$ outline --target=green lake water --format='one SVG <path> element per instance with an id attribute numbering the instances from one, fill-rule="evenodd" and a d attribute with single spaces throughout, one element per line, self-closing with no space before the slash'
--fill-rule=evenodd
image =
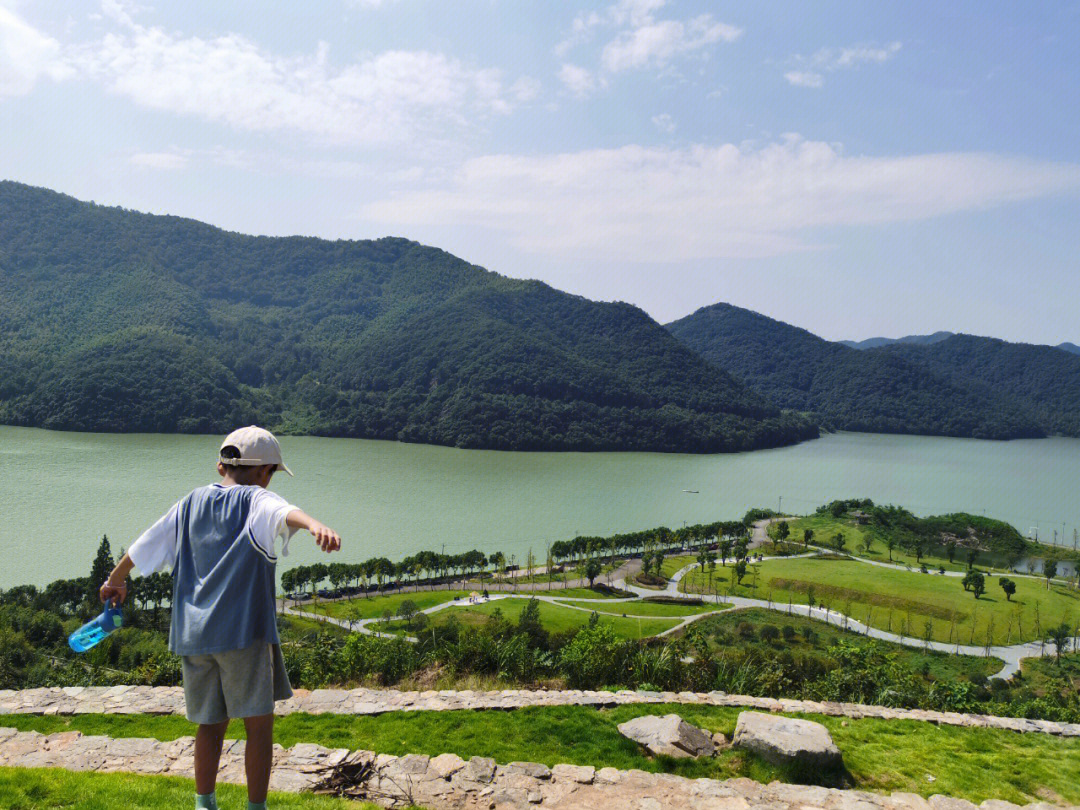
<path id="1" fill-rule="evenodd" d="M 1074 529 L 1080 526 L 1080 439 L 1054 439 L 1008 442 L 842 433 L 787 448 L 742 454 L 690 455 L 640 453 L 522 453 L 470 450 L 348 439 L 283 437 L 284 458 L 297 476 L 276 475 L 272 488 L 343 535 L 342 561 L 357 561 L 377 554 L 396 559 L 422 549 L 503 551 L 521 561 L 530 548 L 542 560 L 547 542 L 571 537 L 740 517 L 751 506 L 771 506 L 804 513 L 833 498 L 868 496 L 879 502 L 901 504 L 920 514 L 967 510 L 1010 521 L 1025 534 L 1035 527 L 1047 542 L 1055 529 L 1070 547 Z M 107 534 L 115 550 L 125 546 L 181 496 L 214 478 L 218 436 L 84 434 L 0 426 L 0 588 L 86 574 L 101 534 Z M 298 534 L 280 568 L 317 560 L 309 538 Z"/>

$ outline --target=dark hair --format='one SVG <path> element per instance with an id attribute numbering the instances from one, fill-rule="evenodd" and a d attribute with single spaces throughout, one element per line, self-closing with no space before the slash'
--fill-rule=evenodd
<path id="1" fill-rule="evenodd" d="M 241 453 L 238 448 L 232 445 L 227 445 L 221 448 L 219 455 L 219 462 L 229 468 L 231 477 L 239 483 L 244 484 L 250 483 L 253 471 L 260 469 L 261 466 L 273 466 L 271 465 L 243 465 L 237 462 L 241 457 Z"/>

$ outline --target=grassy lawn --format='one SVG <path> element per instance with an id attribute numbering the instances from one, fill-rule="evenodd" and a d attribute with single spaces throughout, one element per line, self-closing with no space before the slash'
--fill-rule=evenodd
<path id="1" fill-rule="evenodd" d="M 830 516 L 816 514 L 789 521 L 790 533 L 789 540 L 801 543 L 804 529 L 809 528 L 814 531 L 813 543 L 832 548 L 834 536 L 839 532 L 844 534 L 847 540 L 844 552 L 876 561 L 890 562 L 890 558 L 884 531 L 877 527 L 856 525 L 854 519 L 848 518 L 837 519 Z M 933 546 L 928 554 L 923 557 L 921 563 L 916 561 L 915 555 L 906 551 L 898 544 L 892 551 L 891 562 L 908 565 L 917 570 L 923 562 L 931 571 L 943 567 L 948 571 L 966 571 L 966 549 L 957 549 L 954 563 L 950 563 L 941 546 Z M 996 565 L 1002 574 L 1006 573 L 1001 561 L 988 554 L 981 554 L 975 564 L 984 567 Z M 868 536 L 872 539 L 870 551 L 864 550 L 863 539 Z M 770 524 L 769 531 L 771 536 L 775 536 L 776 524 Z"/>
<path id="2" fill-rule="evenodd" d="M 395 617 L 401 604 L 406 601 L 411 601 L 421 610 L 468 595 L 472 591 L 452 590 L 441 590 L 429 591 L 422 590 L 414 592 L 398 593 L 383 596 L 359 597 L 353 599 L 319 603 L 317 611 L 320 615 L 325 615 L 344 620 L 381 618 L 388 609 Z M 300 610 L 315 612 L 315 605 L 303 605 Z"/>
<path id="3" fill-rule="evenodd" d="M 566 604 L 591 610 L 595 609 L 602 616 L 606 613 L 613 613 L 617 615 L 652 617 L 683 617 L 722 610 L 728 606 L 722 604 L 690 605 L 685 605 L 651 602 L 639 600 L 601 605 L 586 602 L 568 601 Z"/>
<path id="4" fill-rule="evenodd" d="M 1059 660 L 1052 653 L 1046 657 L 1022 659 L 1022 674 L 1032 690 L 1037 694 L 1044 694 L 1054 691 L 1063 691 L 1080 692 L 1080 653 L 1064 653 Z"/>
<path id="5" fill-rule="evenodd" d="M 119 808 L 141 810 L 169 810 L 194 806 L 194 781 L 182 778 L 120 774 L 74 773 L 58 769 L 21 769 L 0 767 L 0 808 L 7 810 L 29 810 L 33 808 L 69 808 L 81 810 L 115 810 Z M 307 794 L 273 793 L 269 794 L 268 805 L 276 810 L 378 810 L 376 805 Z M 221 784 L 216 788 L 220 807 L 246 807 L 247 795 L 245 787 Z"/>
<path id="6" fill-rule="evenodd" d="M 841 639 L 866 641 L 863 637 L 834 625 L 828 625 L 821 621 L 759 608 L 730 611 L 702 620 L 697 626 L 708 634 L 716 650 L 730 650 L 734 648 L 753 647 L 775 651 L 784 650 L 807 655 L 825 656 L 829 647 Z M 970 679 L 988 676 L 1000 670 L 1004 664 L 1000 659 L 974 656 L 962 656 L 921 650 L 883 641 L 873 641 L 879 646 L 897 655 L 898 660 L 917 672 L 922 672 L 938 680 Z M 782 637 L 773 643 L 762 641 L 759 636 L 760 628 L 769 625 L 779 629 L 790 625 L 797 633 L 790 641 Z M 744 637 L 739 631 L 744 622 L 754 629 L 754 637 Z M 812 632 L 809 639 L 804 631 L 808 629 Z"/>
<path id="7" fill-rule="evenodd" d="M 585 707 L 542 707 L 510 711 L 402 712 L 377 716 L 293 715 L 277 719 L 275 740 L 285 746 L 311 741 L 330 747 L 364 748 L 392 754 L 455 752 L 463 757 L 488 756 L 502 763 L 520 759 L 553 765 L 561 762 L 678 773 L 682 776 L 720 778 L 746 776 L 761 781 L 790 780 L 792 775 L 749 754 L 729 749 L 712 759 L 692 760 L 651 759 L 617 731 L 616 725 L 639 715 L 677 713 L 689 722 L 711 731 L 733 732 L 740 708 L 654 705 L 598 710 Z M 937 792 L 974 801 L 997 798 L 1022 804 L 1039 799 L 1080 802 L 1080 740 L 997 730 L 941 726 L 915 721 L 856 720 L 808 715 L 827 727 L 844 757 L 851 787 L 885 791 L 910 791 L 926 796 Z M 43 717 L 18 715 L 3 719 L 6 724 L 47 733 L 74 728 L 89 734 L 154 737 L 165 740 L 191 733 L 192 726 L 181 717 L 113 716 Z M 242 724 L 232 724 L 229 736 L 243 737 Z M 136 806 L 122 800 L 109 806 Z"/>
<path id="8" fill-rule="evenodd" d="M 507 620 L 516 622 L 528 601 L 528 597 L 518 598 L 511 597 L 476 605 L 449 608 L 429 615 L 430 620 L 434 623 L 445 623 L 452 616 L 463 624 L 479 625 L 485 622 L 495 609 L 499 609 Z M 588 623 L 592 606 L 588 606 L 589 610 L 577 610 L 540 601 L 539 605 L 541 622 L 548 632 L 560 633 L 579 628 Z M 622 637 L 635 639 L 651 636 L 675 626 L 679 622 L 675 619 L 661 618 L 632 619 L 628 618 L 601 616 L 600 620 L 613 626 L 616 634 Z"/>
<path id="9" fill-rule="evenodd" d="M 680 555 L 674 556 L 666 557 L 661 568 L 661 574 L 665 579 L 669 579 L 680 570 L 688 565 L 697 563 L 696 555 Z"/>
<path id="10" fill-rule="evenodd" d="M 813 586 L 816 603 L 837 610 L 869 625 L 922 639 L 929 620 L 931 639 L 952 643 L 983 645 L 989 638 L 994 645 L 1036 640 L 1036 606 L 1042 636 L 1063 620 L 1072 625 L 1080 615 L 1080 592 L 1059 585 L 1048 591 L 1041 580 L 1015 578 L 1016 594 L 1007 602 L 995 576 L 987 575 L 986 592 L 978 601 L 962 587 L 960 579 L 866 565 L 855 560 L 802 558 L 751 564 L 741 585 L 732 586 L 733 568 L 717 567 L 712 585 L 722 598 L 726 594 L 772 600 L 778 606 L 807 603 L 808 589 Z M 708 580 L 695 572 L 683 579 L 686 592 L 701 592 L 708 587 Z"/>

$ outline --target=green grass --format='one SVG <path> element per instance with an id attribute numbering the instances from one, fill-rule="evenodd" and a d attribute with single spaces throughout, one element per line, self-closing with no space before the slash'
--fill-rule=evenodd
<path id="1" fill-rule="evenodd" d="M 809 528 L 814 531 L 813 544 L 833 548 L 833 537 L 840 531 L 848 539 L 844 552 L 876 561 L 890 562 L 890 555 L 887 547 L 885 530 L 869 525 L 856 525 L 853 518 L 836 519 L 828 515 L 815 514 L 790 521 L 790 541 L 801 543 L 804 529 Z M 943 567 L 948 571 L 963 571 L 967 569 L 966 550 L 958 547 L 953 563 L 949 562 L 941 546 L 933 546 L 928 554 L 923 556 L 921 562 L 917 561 L 915 555 L 907 552 L 898 543 L 891 553 L 891 562 L 908 565 L 917 571 L 922 563 L 932 570 Z M 988 554 L 981 554 L 975 564 L 986 567 L 992 565 L 999 566 L 1001 575 L 1007 575 L 999 560 Z M 869 552 L 863 548 L 863 537 L 871 537 L 872 543 Z M 775 536 L 776 524 L 770 524 L 770 536 Z"/>
<path id="2" fill-rule="evenodd" d="M 680 570 L 688 565 L 697 563 L 696 555 L 680 555 L 676 556 L 666 557 L 661 568 L 661 574 L 665 579 L 669 579 Z"/>
<path id="3" fill-rule="evenodd" d="M 296 714 L 277 719 L 275 740 L 286 747 L 302 742 L 315 742 L 328 747 L 364 748 L 390 754 L 455 752 L 463 757 L 488 756 L 501 763 L 522 759 L 553 765 L 561 762 L 675 773 L 689 777 L 727 778 L 742 775 L 764 782 L 791 779 L 793 775 L 743 752 L 727 749 L 716 758 L 699 760 L 650 759 L 617 731 L 616 725 L 639 715 L 676 713 L 699 727 L 732 735 L 740 708 L 684 705 L 639 705 L 600 710 L 584 707 L 537 707 L 511 711 L 401 712 L 372 716 L 314 715 Z M 871 718 L 849 719 L 806 715 L 826 725 L 842 753 L 853 787 L 885 791 L 911 791 L 925 796 L 941 793 L 975 801 L 997 798 L 1022 804 L 1041 799 L 1075 803 L 1080 801 L 1080 740 L 1035 733 L 1023 734 L 999 730 L 942 726 L 916 721 L 888 721 Z M 89 734 L 152 737 L 165 740 L 192 733 L 192 726 L 180 717 L 79 715 L 72 717 L 15 715 L 3 719 L 4 724 L 47 733 L 76 728 Z M 243 737 L 242 724 L 234 723 L 229 730 L 230 737 Z M 133 806 L 118 800 L 109 807 Z"/>
<path id="4" fill-rule="evenodd" d="M 717 567 L 712 586 L 718 593 L 772 600 L 779 607 L 791 602 L 806 604 L 808 586 L 814 586 L 815 601 L 870 625 L 898 633 L 906 627 L 906 635 L 922 639 L 927 621 L 931 622 L 931 639 L 942 642 L 983 645 L 989 638 L 993 644 L 1015 643 L 1036 639 L 1035 610 L 1039 606 L 1039 624 L 1044 636 L 1051 626 L 1067 620 L 1071 626 L 1080 613 L 1080 592 L 1056 584 L 1048 592 L 1042 580 L 1014 578 L 1018 590 L 1011 601 L 1007 601 L 994 576 L 987 575 L 986 592 L 978 601 L 963 588 L 959 578 L 872 566 L 855 560 L 802 558 L 770 561 L 750 565 L 742 584 L 729 589 L 734 575 L 732 567 Z M 695 572 L 682 579 L 683 590 L 699 593 L 708 588 L 708 580 Z"/>
<path id="5" fill-rule="evenodd" d="M 80 810 L 169 810 L 194 806 L 194 781 L 183 778 L 121 774 L 74 773 L 58 769 L 23 769 L 0 767 L 0 808 L 7 810 L 30 810 L 34 808 L 68 808 Z M 313 795 L 270 792 L 267 804 L 275 810 L 378 810 L 376 805 Z M 221 784 L 216 790 L 222 808 L 246 806 L 247 796 L 245 787 Z"/>
<path id="6" fill-rule="evenodd" d="M 528 601 L 527 597 L 501 599 L 477 605 L 448 608 L 428 616 L 433 623 L 445 623 L 452 616 L 463 624 L 474 625 L 484 624 L 497 607 L 508 621 L 516 622 Z M 541 623 L 548 632 L 559 633 L 577 629 L 588 623 L 591 611 L 577 610 L 540 601 L 539 606 Z M 612 625 L 616 634 L 621 637 L 635 639 L 654 635 L 677 625 L 678 620 L 662 618 L 633 619 L 601 616 L 600 620 Z"/>
<path id="7" fill-rule="evenodd" d="M 841 639 L 867 641 L 864 637 L 836 626 L 813 619 L 759 608 L 729 611 L 714 617 L 703 619 L 697 626 L 713 640 L 711 646 L 718 650 L 751 647 L 775 651 L 786 650 L 807 655 L 826 656 L 828 648 Z M 979 679 L 998 672 L 1004 664 L 1000 659 L 974 656 L 960 656 L 923 650 L 883 641 L 873 641 L 880 647 L 896 654 L 899 661 L 916 672 L 924 672 L 936 680 Z M 788 624 L 798 633 L 790 642 L 781 638 L 772 644 L 759 640 L 757 634 L 764 625 L 770 625 L 779 629 Z M 756 633 L 753 639 L 743 638 L 738 631 L 742 623 L 750 624 Z M 813 631 L 812 641 L 805 640 L 804 627 Z"/>
<path id="8" fill-rule="evenodd" d="M 430 591 L 420 590 L 381 596 L 363 597 L 331 602 L 321 601 L 316 612 L 314 605 L 304 605 L 299 609 L 318 613 L 347 621 L 355 618 L 366 619 L 381 618 L 387 610 L 396 616 L 401 604 L 406 601 L 412 601 L 420 611 L 468 595 L 472 591 L 452 590 L 440 590 Z"/>
<path id="9" fill-rule="evenodd" d="M 652 617 L 686 617 L 725 609 L 727 605 L 719 604 L 694 605 L 688 604 L 683 605 L 675 604 L 650 602 L 642 600 L 614 603 L 607 605 L 568 600 L 566 604 L 591 610 L 595 609 L 602 616 L 606 613 L 613 613 L 617 615 Z"/>

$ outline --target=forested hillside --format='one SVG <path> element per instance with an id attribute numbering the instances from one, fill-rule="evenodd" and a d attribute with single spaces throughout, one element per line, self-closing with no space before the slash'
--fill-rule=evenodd
<path id="1" fill-rule="evenodd" d="M 1069 396 L 1080 393 L 1080 381 L 1071 382 L 1061 367 L 1061 381 L 1073 394 L 1057 392 L 1048 405 L 1037 409 L 1016 395 L 1005 361 L 999 363 L 976 352 L 949 348 L 980 340 L 958 335 L 924 345 L 907 343 L 862 350 L 823 340 L 807 331 L 731 305 L 715 304 L 667 326 L 669 330 L 689 347 L 783 407 L 813 413 L 829 428 L 859 431 L 986 438 L 1040 437 L 1052 432 L 1079 435 L 1064 408 Z M 1047 347 L 1042 347 L 1067 361 L 1080 359 Z M 951 360 L 931 363 L 926 359 L 940 353 Z"/>
<path id="2" fill-rule="evenodd" d="M 992 338 L 963 335 L 954 336 L 928 347 L 895 344 L 872 352 L 921 364 L 933 373 L 945 376 L 959 384 L 974 381 L 991 389 L 1014 403 L 1037 422 L 1046 433 L 1080 437 L 1080 356 L 1050 346 L 1014 343 Z"/>
<path id="3" fill-rule="evenodd" d="M 790 443 L 817 435 L 814 425 L 775 406 L 688 350 L 640 310 L 629 305 L 591 302 L 535 282 L 509 279 L 405 239 L 352 241 L 244 236 L 189 220 L 97 206 L 49 191 L 6 181 L 0 184 L 0 422 L 87 431 L 218 432 L 255 420 L 282 431 L 507 449 L 625 449 L 704 452 L 739 450 Z"/>

